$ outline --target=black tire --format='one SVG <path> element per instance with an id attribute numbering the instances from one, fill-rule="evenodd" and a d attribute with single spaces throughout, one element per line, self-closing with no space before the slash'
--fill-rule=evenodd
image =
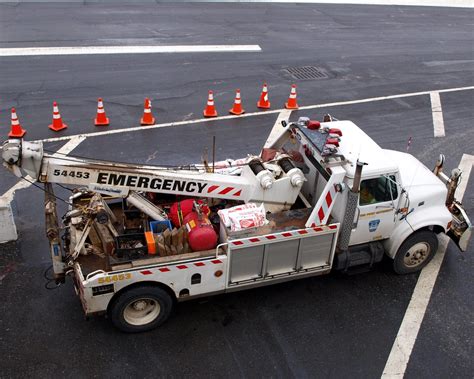
<path id="1" fill-rule="evenodd" d="M 393 264 L 394 271 L 398 274 L 408 274 L 418 272 L 430 262 L 437 250 L 438 246 L 438 240 L 436 234 L 429 230 L 423 230 L 414 233 L 405 240 L 400 247 L 395 256 Z"/>
<path id="2" fill-rule="evenodd" d="M 126 289 L 114 298 L 108 309 L 108 314 L 114 326 L 120 330 L 127 333 L 137 333 L 151 330 L 163 324 L 169 317 L 172 311 L 174 304 L 172 297 L 166 291 L 159 287 L 150 285 L 142 285 Z"/>

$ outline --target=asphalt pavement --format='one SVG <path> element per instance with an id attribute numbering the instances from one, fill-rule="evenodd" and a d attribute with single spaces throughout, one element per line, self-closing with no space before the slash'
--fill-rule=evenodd
<path id="1" fill-rule="evenodd" d="M 299 105 L 323 104 L 391 95 L 472 86 L 474 67 L 472 24 L 473 10 L 453 8 L 295 4 L 132 4 L 77 3 L 0 4 L 0 47 L 134 45 L 259 44 L 262 52 L 67 56 L 0 57 L 0 136 L 9 133 L 9 109 L 14 105 L 30 140 L 122 129 L 123 133 L 88 138 L 73 151 L 72 155 L 139 163 L 181 164 L 197 161 L 216 135 L 218 159 L 258 152 L 279 114 L 270 114 L 130 132 L 124 130 L 138 125 L 144 97 L 151 97 L 157 123 L 201 119 L 208 90 L 213 90 L 218 111 L 224 116 L 232 105 L 235 88 L 241 88 L 244 109 L 254 113 L 263 81 L 268 82 L 272 109 L 284 107 L 292 83 L 297 83 Z M 350 276 L 335 274 L 179 304 L 175 315 L 159 329 L 137 336 L 117 332 L 104 317 L 85 320 L 71 283 L 50 292 L 44 288 L 43 271 L 49 266 L 48 247 L 44 234 L 43 194 L 34 187 L 18 191 L 14 202 L 20 241 L 0 247 L 0 377 L 137 377 L 325 377 L 377 378 L 381 375 L 417 281 L 417 275 L 397 276 L 391 271 L 390 262 L 384 262 L 371 272 Z M 474 155 L 473 90 L 441 93 L 446 137 L 434 138 L 430 97 L 425 95 L 292 112 L 291 120 L 306 114 L 319 120 L 325 112 L 356 123 L 385 148 L 405 151 L 411 137 L 410 152 L 431 168 L 440 152 L 447 156 L 446 173 L 458 165 L 464 153 Z M 450 243 L 406 371 L 406 378 L 473 377 L 473 246 L 463 255 Z M 70 126 L 58 134 L 49 130 L 52 100 L 58 101 L 63 118 Z M 98 97 L 103 97 L 111 126 L 99 129 L 92 124 Z M 287 69 L 314 66 L 321 78 L 297 81 Z M 474 181 L 471 176 L 463 201 L 469 214 L 474 217 Z M 4 169 L 0 173 L 0 195 L 17 181 Z M 49 150 L 58 150 L 64 142 L 47 143 Z"/>

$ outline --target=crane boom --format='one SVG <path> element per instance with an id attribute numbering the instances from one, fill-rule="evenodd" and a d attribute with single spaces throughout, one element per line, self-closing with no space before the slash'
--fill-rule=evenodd
<path id="1" fill-rule="evenodd" d="M 251 202 L 264 202 L 268 209 L 274 211 L 288 209 L 296 200 L 304 180 L 304 174 L 298 169 L 296 175 L 300 175 L 301 180 L 295 180 L 294 173 L 287 175 L 283 171 L 277 179 L 266 168 L 259 158 L 251 157 L 248 164 L 242 166 L 240 175 L 229 175 L 218 173 L 210 173 L 196 166 L 189 167 L 185 169 L 112 162 L 66 156 L 60 157 L 44 153 L 42 141 L 29 142 L 18 139 L 9 139 L 3 146 L 2 156 L 5 166 L 16 175 L 20 177 L 26 174 L 43 183 L 57 183 L 82 186 L 87 186 L 91 191 L 119 196 L 128 196 L 130 191 L 141 191 L 189 196 L 218 198 Z"/>

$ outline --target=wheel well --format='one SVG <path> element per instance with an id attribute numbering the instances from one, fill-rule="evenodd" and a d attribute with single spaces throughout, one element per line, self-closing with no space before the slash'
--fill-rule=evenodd
<path id="1" fill-rule="evenodd" d="M 419 229 L 415 231 L 415 233 L 419 231 L 426 230 L 432 231 L 433 232 L 437 234 L 444 233 L 445 233 L 445 228 L 439 225 L 430 225 L 432 226 L 427 226 Z"/>
<path id="2" fill-rule="evenodd" d="M 150 281 L 140 281 L 142 282 L 137 282 L 127 286 L 123 288 L 114 294 L 107 307 L 108 311 L 110 307 L 118 296 L 119 295 L 125 291 L 136 287 L 147 286 L 154 287 L 158 287 L 162 289 L 168 293 L 173 301 L 173 302 L 177 302 L 176 296 L 173 290 L 168 286 L 160 282 Z"/>
<path id="3" fill-rule="evenodd" d="M 414 231 L 412 227 L 410 232 L 405 237 L 405 238 L 398 243 L 393 243 L 388 246 L 384 244 L 386 255 L 393 259 L 401 245 L 412 235 L 418 232 L 423 231 L 430 231 L 436 234 L 445 233 L 445 228 L 440 225 L 426 225 L 415 230 Z M 393 239 L 393 235 L 389 240 Z M 400 236 L 398 236 L 398 240 L 400 240 Z"/>

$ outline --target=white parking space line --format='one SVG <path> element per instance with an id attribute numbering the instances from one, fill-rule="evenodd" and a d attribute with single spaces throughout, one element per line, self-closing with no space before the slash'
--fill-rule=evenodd
<path id="1" fill-rule="evenodd" d="M 463 154 L 459 168 L 461 169 L 462 173 L 461 181 L 456 191 L 456 196 L 459 200 L 462 199 L 462 194 L 464 194 L 466 190 L 468 182 L 472 169 L 474 165 L 474 155 Z"/>
<path id="2" fill-rule="evenodd" d="M 445 131 L 443 115 L 440 96 L 439 92 L 434 91 L 430 93 L 432 113 L 434 132 L 434 137 L 445 137 Z"/>
<path id="3" fill-rule="evenodd" d="M 474 7 L 472 0 L 272 0 L 272 2 L 281 3 L 310 3 L 333 4 L 344 4 L 367 5 L 381 5 L 418 6 L 425 6 L 448 7 L 461 7 L 470 8 Z M 251 0 L 251 2 L 268 2 L 268 0 Z M 235 0 L 232 2 L 237 2 L 240 0 Z"/>
<path id="4" fill-rule="evenodd" d="M 259 52 L 263 49 L 258 45 L 185 45 L 163 46 L 143 46 L 137 45 L 135 46 L 75 46 L 53 47 L 36 47 L 14 48 L 0 48 L 0 56 L 4 57 L 21 56 L 35 56 L 58 55 L 87 55 L 110 54 L 146 54 L 169 53 L 197 53 L 244 52 Z"/>
<path id="5" fill-rule="evenodd" d="M 24 180 L 20 180 L 13 186 L 4 193 L 1 197 L 6 199 L 9 204 L 13 200 L 15 192 L 18 190 L 30 187 L 33 184 L 29 182 Z M 25 178 L 30 181 L 34 181 L 35 180 L 28 176 Z"/>
<path id="6" fill-rule="evenodd" d="M 212 118 L 207 118 L 158 124 L 147 126 L 140 126 L 113 130 L 109 130 L 78 135 L 85 138 L 139 131 L 151 129 L 170 127 L 199 123 L 210 122 L 216 121 L 257 116 L 262 116 L 270 114 L 279 113 L 287 109 L 282 108 L 277 110 L 262 111 L 250 113 L 246 113 L 241 115 L 231 115 Z M 378 97 L 321 104 L 318 104 L 300 107 L 299 110 L 305 110 L 357 104 L 395 99 L 400 98 L 430 95 L 433 91 L 424 91 L 420 92 L 408 93 L 388 96 Z M 434 92 L 440 93 L 455 92 L 459 91 L 474 90 L 474 86 L 469 86 L 467 87 L 460 87 L 438 90 Z M 57 137 L 42 139 L 43 142 L 54 142 L 68 140 L 76 136 L 63 136 L 64 137 Z"/>
<path id="7" fill-rule="evenodd" d="M 82 136 L 76 136 L 63 146 L 52 156 L 57 157 L 66 154 L 66 155 L 73 151 L 76 147 L 86 139 L 86 137 Z"/>
<path id="8" fill-rule="evenodd" d="M 394 379 L 403 378 L 427 308 L 450 239 L 445 235 L 441 235 L 439 248 L 434 258 L 421 272 L 392 348 L 384 369 L 381 378 L 386 379 Z M 462 185 L 457 188 L 457 200 L 461 201 L 464 195 L 471 170 L 474 163 L 474 156 L 470 155 L 464 154 L 462 158 L 459 166 L 464 172 Z"/>
<path id="9" fill-rule="evenodd" d="M 87 138 L 83 136 L 75 136 L 58 150 L 53 156 L 57 157 L 69 154 L 72 151 L 82 142 Z M 30 181 L 22 180 L 18 182 L 3 194 L 2 197 L 6 198 L 8 202 L 12 201 L 14 197 L 15 191 L 26 188 L 30 187 L 34 181 L 34 179 L 28 176 L 25 178 Z"/>

